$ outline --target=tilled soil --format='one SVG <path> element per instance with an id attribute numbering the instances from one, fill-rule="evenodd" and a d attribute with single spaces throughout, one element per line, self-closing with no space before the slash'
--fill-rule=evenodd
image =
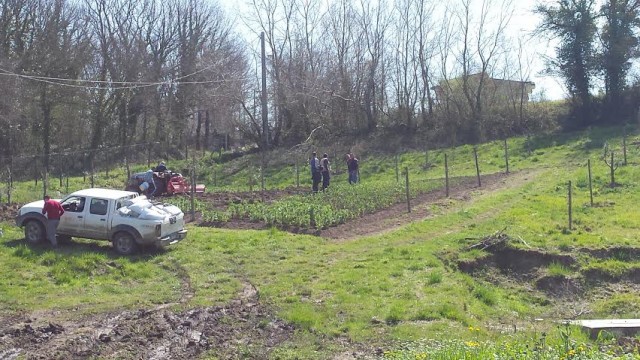
<path id="1" fill-rule="evenodd" d="M 476 177 L 457 178 L 451 181 L 448 198 L 444 186 L 444 179 L 442 188 L 421 194 L 410 200 L 411 212 L 405 200 L 400 198 L 395 205 L 372 213 L 365 214 L 361 217 L 336 226 L 320 229 L 291 227 L 282 229 L 289 232 L 311 234 L 330 239 L 343 240 L 387 232 L 406 224 L 433 216 L 430 210 L 432 206 L 447 208 L 451 200 L 460 201 L 469 201 L 474 192 L 489 192 L 508 185 L 505 184 L 513 179 L 526 182 L 528 175 L 525 171 L 512 176 L 502 173 L 498 173 L 480 176 L 482 187 L 478 187 Z M 286 196 L 308 192 L 299 188 L 292 189 L 247 193 L 245 197 L 241 194 L 213 193 L 205 195 L 205 199 L 214 204 L 216 208 L 223 209 L 231 203 L 246 201 L 261 201 L 270 202 Z M 231 219 L 225 222 L 207 223 L 200 221 L 196 215 L 196 222 L 201 226 L 206 226 L 235 229 L 265 229 L 270 226 L 263 222 L 240 219 Z"/>

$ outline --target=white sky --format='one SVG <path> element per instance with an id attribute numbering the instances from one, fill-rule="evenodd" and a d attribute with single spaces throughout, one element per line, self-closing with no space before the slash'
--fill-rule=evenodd
<path id="1" fill-rule="evenodd" d="M 551 3 L 555 0 L 514 0 L 515 13 L 510 23 L 511 27 L 510 33 L 514 35 L 519 33 L 518 37 L 523 40 L 527 40 L 526 50 L 532 59 L 530 78 L 536 85 L 533 96 L 537 98 L 542 92 L 545 99 L 560 99 L 566 97 L 566 92 L 561 79 L 550 76 L 544 76 L 542 73 L 545 67 L 543 58 L 546 56 L 554 57 L 554 44 L 550 44 L 545 40 L 536 39 L 534 40 L 529 39 L 529 33 L 537 26 L 540 21 L 539 17 L 532 11 L 537 3 Z M 235 23 L 240 34 L 251 34 L 240 19 L 240 15 L 248 10 L 247 2 L 251 0 L 212 0 L 218 2 L 229 16 L 236 19 Z M 257 39 L 247 39 L 248 42 L 256 44 Z M 252 33 L 250 37 L 255 37 Z"/>
<path id="2" fill-rule="evenodd" d="M 534 95 L 544 91 L 546 99 L 558 99 L 565 98 L 567 94 L 561 79 L 554 77 L 541 74 L 545 67 L 544 60 L 545 57 L 554 57 L 555 53 L 555 45 L 544 39 L 530 40 L 529 51 L 533 59 L 531 76 L 532 80 L 536 85 Z M 551 3 L 551 0 L 515 0 L 515 13 L 511 23 L 512 28 L 516 31 L 521 34 L 520 38 L 527 38 L 540 22 L 540 17 L 532 12 L 537 3 Z"/>

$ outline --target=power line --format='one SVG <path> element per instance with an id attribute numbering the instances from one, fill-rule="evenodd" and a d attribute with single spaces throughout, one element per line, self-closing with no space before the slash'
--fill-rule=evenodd
<path id="1" fill-rule="evenodd" d="M 126 145 L 118 145 L 109 147 L 105 146 L 95 149 L 66 150 L 59 152 L 53 152 L 49 153 L 48 156 L 64 156 L 76 155 L 81 154 L 96 153 L 107 150 L 118 150 L 130 148 L 135 148 L 143 146 L 156 145 L 162 142 L 156 141 L 157 142 L 142 143 Z M 30 155 L 2 156 L 2 160 L 9 159 L 30 159 L 43 158 L 47 156 L 47 155 L 43 154 L 32 154 Z"/>
<path id="2" fill-rule="evenodd" d="M 193 73 L 176 78 L 163 81 L 152 82 L 136 81 L 111 81 L 83 79 L 74 79 L 53 77 L 49 77 L 34 75 L 19 74 L 5 69 L 0 68 L 0 76 L 9 76 L 27 80 L 46 83 L 54 85 L 74 88 L 91 89 L 108 89 L 121 90 L 142 88 L 166 85 L 185 85 L 208 84 L 215 84 L 251 80 L 250 78 L 227 79 L 192 81 L 177 81 L 192 76 L 208 69 L 208 68 L 201 69 Z M 76 84 L 92 84 L 93 86 Z M 101 86 L 103 85 L 111 85 L 109 86 Z M 120 86 L 112 86 L 114 85 L 122 85 Z"/>

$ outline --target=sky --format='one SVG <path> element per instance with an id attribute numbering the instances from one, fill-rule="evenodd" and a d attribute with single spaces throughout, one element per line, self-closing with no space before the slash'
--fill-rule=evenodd
<path id="1" fill-rule="evenodd" d="M 532 66 L 531 80 L 536 84 L 534 95 L 544 92 L 546 99 L 555 100 L 567 97 L 566 89 L 562 83 L 562 79 L 552 76 L 545 76 L 542 73 L 545 68 L 544 58 L 549 57 L 554 57 L 555 53 L 555 45 L 547 40 L 539 38 L 536 40 L 530 40 L 529 50 L 532 54 L 533 61 Z M 541 20 L 539 16 L 532 11 L 538 3 L 549 3 L 552 1 L 528 0 L 515 0 L 515 12 L 511 24 L 512 28 L 520 34 L 520 37 L 525 38 L 538 26 Z"/>
<path id="2" fill-rule="evenodd" d="M 547 100 L 553 100 L 565 98 L 567 97 L 566 91 L 561 79 L 553 76 L 545 75 L 542 73 L 545 68 L 544 57 L 553 57 L 555 52 L 553 44 L 543 39 L 530 39 L 529 35 L 531 31 L 535 29 L 540 22 L 540 17 L 532 12 L 537 3 L 550 3 L 555 0 L 514 0 L 514 15 L 510 23 L 509 34 L 515 34 L 522 39 L 527 39 L 527 43 L 526 50 L 532 59 L 530 77 L 530 81 L 534 82 L 536 85 L 532 98 L 537 99 L 543 98 Z M 240 15 L 248 11 L 247 0 L 217 0 L 227 14 L 236 19 L 235 23 L 240 34 L 252 34 L 247 36 L 255 37 L 255 35 L 246 29 L 244 24 L 240 19 Z M 255 39 L 247 40 L 255 43 Z"/>

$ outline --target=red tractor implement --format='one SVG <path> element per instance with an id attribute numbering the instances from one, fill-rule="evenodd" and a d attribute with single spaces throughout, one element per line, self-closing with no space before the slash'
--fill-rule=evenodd
<path id="1" fill-rule="evenodd" d="M 181 174 L 177 173 L 172 173 L 168 174 L 165 171 L 164 175 L 164 179 L 160 180 L 164 183 L 165 193 L 168 195 L 190 193 L 191 191 L 191 186 L 189 182 Z M 196 184 L 194 189 L 195 193 L 205 193 L 205 184 Z M 160 185 L 157 186 L 160 188 Z"/>
<path id="2" fill-rule="evenodd" d="M 153 172 L 154 182 L 157 188 L 153 196 L 170 196 L 176 194 L 187 194 L 191 193 L 191 186 L 189 181 L 179 173 L 168 170 L 163 172 Z M 145 172 L 141 173 L 137 173 L 132 175 L 127 183 L 126 190 L 133 191 L 140 193 L 146 193 L 147 187 L 143 185 Z M 194 190 L 195 193 L 205 193 L 205 184 L 196 184 Z"/>

